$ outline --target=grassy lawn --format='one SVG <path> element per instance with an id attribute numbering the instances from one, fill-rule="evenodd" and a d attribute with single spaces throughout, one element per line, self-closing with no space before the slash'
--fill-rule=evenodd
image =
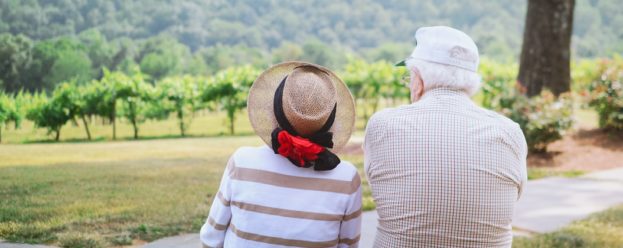
<path id="1" fill-rule="evenodd" d="M 240 145 L 259 145 L 261 140 L 252 136 L 246 137 L 176 139 L 86 143 L 2 145 L 0 165 L 0 238 L 16 242 L 70 244 L 78 239 L 109 245 L 130 244 L 133 239 L 150 240 L 179 233 L 197 231 L 207 215 L 213 194 L 216 190 L 228 156 Z"/>
<path id="2" fill-rule="evenodd" d="M 91 242 L 107 246 L 130 244 L 139 240 L 147 241 L 180 233 L 196 232 L 205 219 L 228 157 L 238 147 L 246 145 L 256 146 L 263 143 L 254 136 L 220 137 L 106 142 L 2 145 L 0 165 L 0 238 L 15 242 L 46 243 L 69 246 Z M 364 183 L 365 209 L 374 208 L 367 183 Z M 353 162 L 361 169 L 362 156 L 343 157 Z"/>
<path id="3" fill-rule="evenodd" d="M 83 127 L 69 124 L 62 129 L 61 137 L 64 142 L 58 143 L 40 142 L 52 138 L 42 129 L 36 129 L 27 121 L 20 130 L 3 130 L 3 143 L 0 147 L 0 238 L 13 242 L 46 243 L 69 247 L 117 246 L 134 244 L 180 233 L 197 232 L 205 219 L 228 157 L 240 146 L 254 146 L 262 144 L 259 138 L 249 135 L 253 132 L 245 113 L 241 112 L 236 122 L 236 136 L 226 136 L 225 118 L 223 114 L 201 114 L 196 117 L 188 132 L 192 136 L 211 136 L 209 137 L 179 139 L 176 119 L 145 123 L 140 126 L 141 140 L 132 141 L 132 127 L 121 121 L 118 126 L 119 141 L 103 142 L 83 142 L 85 136 Z M 549 247 L 556 242 L 581 242 L 593 248 L 595 244 L 615 244 L 614 247 L 621 247 L 621 240 L 610 233 L 622 233 L 623 205 L 585 221 L 575 223 L 562 231 L 529 239 L 517 239 L 516 247 Z M 363 157 L 359 155 L 343 155 L 342 159 L 350 161 L 357 166 L 363 179 L 364 209 L 370 210 L 375 208 L 363 170 Z M 535 179 L 550 176 L 576 177 L 584 171 L 557 171 L 547 168 L 529 168 L 529 179 Z M 90 128 L 96 141 L 111 140 L 112 127 L 95 122 Z M 360 117 L 357 123 L 358 130 L 354 134 L 362 137 L 364 124 Z M 601 232 L 603 236 L 593 237 L 595 232 Z M 156 137 L 166 137 L 169 139 L 152 139 Z M 553 246 L 558 247 L 582 247 L 578 246 Z M 579 115 L 589 116 L 590 112 Z"/>
<path id="4" fill-rule="evenodd" d="M 549 168 L 528 167 L 528 179 L 531 180 L 539 179 L 554 176 L 571 178 L 580 176 L 585 174 L 587 172 L 580 170 L 558 170 L 550 168 Z"/>
<path id="5" fill-rule="evenodd" d="M 550 233 L 537 235 L 530 238 L 514 238 L 513 247 L 522 248 L 555 247 L 565 248 L 594 247 L 623 247 L 623 205 L 620 205 L 603 212 L 595 214 L 584 220 L 578 221 L 573 223 L 559 231 Z"/>
<path id="6" fill-rule="evenodd" d="M 130 244 L 139 240 L 148 241 L 167 236 L 188 232 L 196 232 L 207 215 L 212 198 L 217 189 L 226 161 L 236 148 L 247 145 L 254 146 L 262 144 L 259 138 L 252 136 L 220 137 L 198 138 L 79 143 L 4 144 L 0 150 L 0 199 L 0 237 L 9 241 L 36 243 L 52 243 L 69 246 L 78 242 L 93 242 L 106 245 L 117 245 Z M 350 161 L 358 167 L 364 181 L 364 210 L 372 210 L 374 206 L 369 187 L 362 170 L 364 157 L 357 155 L 346 155 L 341 158 Z M 530 168 L 531 178 L 550 176 L 551 172 Z M 579 173 L 562 173 L 567 176 L 575 176 Z"/>

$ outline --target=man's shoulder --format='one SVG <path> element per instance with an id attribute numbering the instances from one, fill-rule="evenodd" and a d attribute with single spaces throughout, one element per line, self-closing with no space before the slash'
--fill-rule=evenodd
<path id="1" fill-rule="evenodd" d="M 517 145 L 517 149 L 526 150 L 526 142 L 524 134 L 519 124 L 507 117 L 499 113 L 486 109 L 478 107 L 487 119 L 486 121 L 496 129 L 500 133 L 502 133 L 511 140 Z"/>
<path id="2" fill-rule="evenodd" d="M 385 122 L 390 121 L 397 117 L 402 116 L 410 109 L 413 108 L 413 105 L 404 105 L 396 107 L 383 109 L 373 114 L 368 121 L 368 124 L 373 123 L 381 123 Z"/>
<path id="3" fill-rule="evenodd" d="M 511 131 L 521 131 L 519 124 L 507 117 L 497 112 L 487 109 L 481 107 L 477 107 L 478 109 L 487 120 L 490 123 L 492 123 L 501 128 Z"/>

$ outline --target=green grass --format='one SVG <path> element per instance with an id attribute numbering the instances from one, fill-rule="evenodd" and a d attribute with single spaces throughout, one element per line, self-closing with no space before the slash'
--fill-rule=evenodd
<path id="1" fill-rule="evenodd" d="M 240 146 L 255 146 L 263 143 L 255 136 L 219 137 L 108 142 L 2 145 L 0 165 L 0 238 L 14 242 L 66 244 L 92 244 L 93 247 L 126 244 L 133 239 L 151 240 L 180 233 L 197 232 L 208 212 L 213 195 L 217 190 L 227 159 Z M 374 208 L 368 185 L 364 182 L 364 209 Z M 363 161 L 361 155 L 343 158 L 352 161 L 361 170 Z"/>
<path id="2" fill-rule="evenodd" d="M 531 180 L 539 179 L 554 176 L 570 178 L 577 177 L 585 174 L 587 172 L 580 170 L 560 170 L 552 168 L 547 168 L 529 167 L 528 170 L 528 179 Z"/>
<path id="3" fill-rule="evenodd" d="M 558 247 L 563 248 L 598 247 L 623 247 L 623 205 L 619 205 L 606 211 L 595 214 L 586 219 L 579 221 L 573 223 L 559 231 L 544 234 L 540 234 L 529 238 L 524 237 L 514 238 L 513 247 L 520 248 Z"/>
<path id="4" fill-rule="evenodd" d="M 12 242 L 45 243 L 80 242 L 75 239 L 93 240 L 110 244 L 127 243 L 128 238 L 150 240 L 179 233 L 197 231 L 207 215 L 213 195 L 216 191 L 227 160 L 236 147 L 243 145 L 258 145 L 261 141 L 254 137 L 202 138 L 95 143 L 3 145 L 0 151 L 0 203 L 0 237 Z"/>

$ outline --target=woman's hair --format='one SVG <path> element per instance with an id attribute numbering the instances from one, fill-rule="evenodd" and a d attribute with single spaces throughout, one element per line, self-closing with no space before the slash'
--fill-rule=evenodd
<path id="1" fill-rule="evenodd" d="M 406 61 L 407 68 L 410 70 L 417 69 L 423 81 L 425 91 L 437 88 L 445 88 L 461 90 L 472 96 L 479 90 L 481 77 L 475 72 L 469 71 L 458 67 L 425 61 L 418 59 L 410 59 Z"/>

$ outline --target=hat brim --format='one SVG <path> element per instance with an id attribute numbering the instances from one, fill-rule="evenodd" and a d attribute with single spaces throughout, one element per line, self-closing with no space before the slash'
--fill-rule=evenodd
<path id="1" fill-rule="evenodd" d="M 329 131 L 333 133 L 334 150 L 338 150 L 347 144 L 354 129 L 355 121 L 355 106 L 353 98 L 348 88 L 340 78 L 334 73 L 328 69 L 321 66 L 305 62 L 293 61 L 274 65 L 262 73 L 258 77 L 254 82 L 249 91 L 247 106 L 249 119 L 255 132 L 267 145 L 271 146 L 271 132 L 279 126 L 273 112 L 273 104 L 275 92 L 283 78 L 288 75 L 297 67 L 305 65 L 310 66 L 314 66 L 322 70 L 327 72 L 336 89 L 337 104 L 335 121 Z"/>

